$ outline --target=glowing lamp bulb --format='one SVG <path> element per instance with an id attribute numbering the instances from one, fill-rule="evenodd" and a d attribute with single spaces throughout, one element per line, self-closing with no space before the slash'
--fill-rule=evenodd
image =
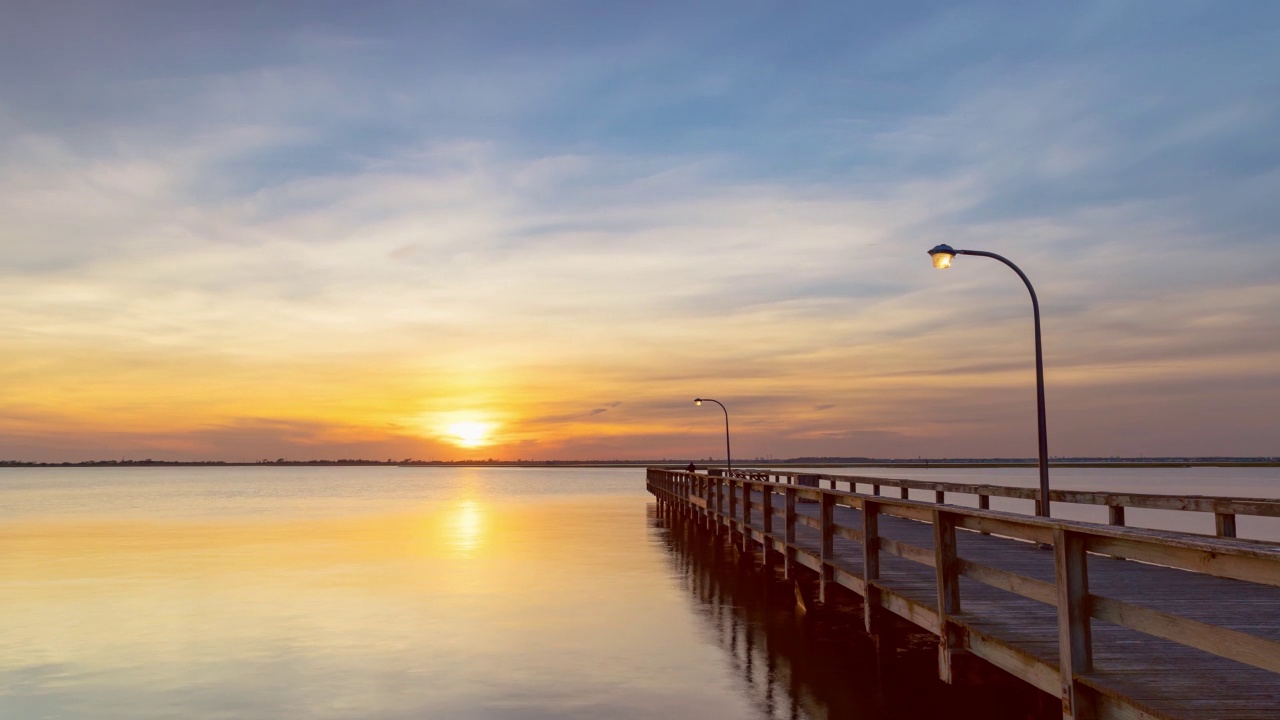
<path id="1" fill-rule="evenodd" d="M 934 268 L 941 269 L 949 268 L 956 253 L 949 245 L 941 244 L 928 251 L 932 258 Z"/>
<path id="2" fill-rule="evenodd" d="M 696 400 L 695 398 L 695 405 L 699 407 L 702 403 L 702 399 L 701 398 L 697 398 Z"/>

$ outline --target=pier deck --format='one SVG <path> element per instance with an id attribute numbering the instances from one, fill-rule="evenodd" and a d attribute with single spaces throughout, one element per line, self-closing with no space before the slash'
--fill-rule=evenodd
<path id="1" fill-rule="evenodd" d="M 957 679 L 963 663 L 978 657 L 1063 700 L 1063 718 L 1217 718 L 1236 720 L 1280 719 L 1280 548 L 1249 541 L 1043 519 L 999 512 L 774 482 L 649 469 L 649 489 L 691 519 L 736 536 L 746 550 L 758 547 L 785 565 L 788 574 L 801 565 L 819 573 L 823 590 L 836 583 L 866 598 L 868 631 L 875 632 L 877 613 L 891 612 L 940 637 L 939 670 L 945 681 Z"/>

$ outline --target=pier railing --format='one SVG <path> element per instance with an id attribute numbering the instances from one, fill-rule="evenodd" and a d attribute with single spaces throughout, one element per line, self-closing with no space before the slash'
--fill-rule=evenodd
<path id="1" fill-rule="evenodd" d="M 1050 490 L 1050 503 L 1107 506 L 1109 525 L 1120 527 L 1126 526 L 1125 508 L 1136 508 L 1214 514 L 1216 537 L 1237 538 L 1237 516 L 1280 517 L 1280 500 L 1263 498 L 1243 498 L 1191 495 L 1173 495 L 1072 490 Z M 979 509 L 989 509 L 991 497 L 1027 500 L 1039 504 L 1039 489 L 983 484 L 943 482 L 879 477 L 801 472 L 771 469 L 744 469 L 728 471 L 733 477 L 769 481 L 786 484 L 797 483 L 856 491 L 859 485 L 870 488 L 870 495 L 881 496 L 883 488 L 897 488 L 900 499 L 908 499 L 909 490 L 933 493 L 935 503 L 944 504 L 948 494 L 975 496 Z"/>
<path id="2" fill-rule="evenodd" d="M 842 585 L 865 598 L 867 631 L 872 631 L 876 612 L 889 611 L 940 637 L 940 673 L 949 680 L 957 653 L 972 653 L 1062 699 L 1065 717 L 1135 717 L 1140 708 L 1092 677 L 1094 646 L 1090 622 L 1099 620 L 1280 675 L 1280 642 L 1231 625 L 1179 615 L 1090 591 L 1087 555 L 1108 556 L 1272 588 L 1280 588 L 1280 547 L 1247 541 L 1124 527 L 1088 523 L 1040 518 L 987 509 L 942 504 L 943 492 L 1034 499 L 1035 491 L 984 485 L 957 485 L 881 478 L 816 475 L 828 488 L 812 486 L 813 474 L 773 471 L 736 471 L 721 476 L 648 468 L 649 489 L 661 500 L 677 503 L 693 515 L 742 535 L 744 548 L 756 543 L 782 558 L 788 571 L 797 564 L 818 572 L 823 595 L 831 583 Z M 966 607 L 960 584 L 961 577 L 1056 608 L 1059 652 L 1056 668 L 983 629 L 981 611 Z M 1053 582 L 1014 572 L 960 554 L 956 536 L 966 531 L 1052 547 Z M 1174 497 L 1056 490 L 1052 501 L 1212 512 L 1225 515 L 1252 514 L 1275 516 L 1274 502 L 1191 497 L 1175 508 Z M 923 603 L 879 577 L 883 555 L 895 556 L 934 570 L 936 602 Z M 898 518 L 932 525 L 932 547 L 923 547 L 880 535 L 882 518 Z M 879 495 L 882 486 L 937 491 L 938 504 Z M 860 569 L 836 558 L 836 538 L 855 542 L 861 547 Z M 842 506 L 860 512 L 861 528 L 838 523 L 835 509 Z M 817 530 L 817 541 L 796 542 L 799 526 Z M 1231 601 L 1265 603 L 1278 597 L 1269 588 L 1265 594 Z M 817 503 L 816 512 L 799 513 L 797 503 Z M 872 493 L 855 492 L 858 485 L 872 486 Z M 835 483 L 844 483 L 850 490 L 835 489 Z"/>

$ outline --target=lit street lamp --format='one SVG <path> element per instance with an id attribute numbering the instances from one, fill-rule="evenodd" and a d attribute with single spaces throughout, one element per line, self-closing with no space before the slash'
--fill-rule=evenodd
<path id="1" fill-rule="evenodd" d="M 730 435 L 729 437 L 729 418 L 727 410 L 723 404 L 716 400 L 708 398 L 696 398 L 694 402 L 696 406 L 701 406 L 703 402 L 713 402 L 720 406 L 724 412 L 725 420 L 726 448 L 726 469 L 731 471 Z"/>
<path id="2" fill-rule="evenodd" d="M 969 255 L 993 258 L 1007 265 L 1023 280 L 1030 294 L 1032 304 L 1034 323 L 1039 445 L 1039 468 L 1040 498 L 1037 510 L 1039 515 L 1049 518 L 1049 482 L 1045 402 L 1040 318 L 1038 300 L 1033 287 L 1026 275 L 1013 263 L 1000 255 L 985 251 L 957 250 L 944 243 L 929 250 L 935 268 L 942 269 L 949 268 L 956 255 Z"/>

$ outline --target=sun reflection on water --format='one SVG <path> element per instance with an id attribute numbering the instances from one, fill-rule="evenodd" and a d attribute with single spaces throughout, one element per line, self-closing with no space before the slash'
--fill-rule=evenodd
<path id="1" fill-rule="evenodd" d="M 486 515 L 483 506 L 475 500 L 462 500 L 451 508 L 442 527 L 447 534 L 444 542 L 454 557 L 473 558 L 485 539 Z"/>

